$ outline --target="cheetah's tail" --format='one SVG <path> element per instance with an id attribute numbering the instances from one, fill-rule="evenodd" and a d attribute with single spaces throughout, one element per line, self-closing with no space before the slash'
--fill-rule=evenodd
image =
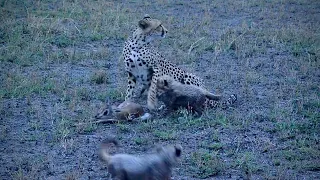
<path id="1" fill-rule="evenodd" d="M 221 106 L 222 109 L 225 109 L 229 107 L 237 101 L 237 95 L 235 94 L 231 94 L 227 100 L 226 101 L 222 101 Z"/>
<path id="2" fill-rule="evenodd" d="M 237 101 L 237 95 L 235 94 L 233 94 L 229 96 L 227 100 L 215 100 L 209 99 L 207 98 L 205 103 L 205 107 L 208 108 L 214 109 L 215 108 L 219 107 L 223 109 L 225 109 L 229 107 Z"/>

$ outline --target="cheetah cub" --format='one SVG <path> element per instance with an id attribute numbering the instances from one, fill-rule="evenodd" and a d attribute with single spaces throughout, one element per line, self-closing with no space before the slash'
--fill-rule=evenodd
<path id="1" fill-rule="evenodd" d="M 163 147 L 159 147 L 156 149 L 156 153 L 151 154 L 147 154 L 139 156 L 128 154 L 117 154 L 111 155 L 107 152 L 107 148 L 109 144 L 113 144 L 117 146 L 118 142 L 112 138 L 104 140 L 100 149 L 100 156 L 103 160 L 107 162 L 108 171 L 113 179 L 126 180 L 152 180 L 150 179 L 159 180 L 167 180 L 171 179 L 172 167 L 175 166 L 182 153 L 182 149 L 181 145 L 171 145 Z"/>
<path id="2" fill-rule="evenodd" d="M 187 108 L 187 109 L 197 113 L 200 116 L 205 108 L 215 108 L 220 107 L 224 109 L 228 107 L 232 104 L 237 100 L 237 95 L 233 94 L 226 100 L 208 100 L 213 94 L 200 87 L 193 85 L 189 85 L 183 84 L 175 80 L 171 76 L 164 75 L 159 78 L 157 82 L 157 86 L 158 90 L 157 94 L 157 98 L 164 103 L 167 107 L 169 111 L 176 110 L 180 107 Z"/>

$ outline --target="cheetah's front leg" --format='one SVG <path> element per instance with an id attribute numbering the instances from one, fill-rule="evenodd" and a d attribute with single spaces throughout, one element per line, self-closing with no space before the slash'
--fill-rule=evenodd
<path id="1" fill-rule="evenodd" d="M 156 96 L 157 94 L 157 78 L 156 76 L 152 76 L 151 84 L 148 92 L 147 103 L 147 107 L 148 105 L 149 110 L 154 110 L 156 107 L 158 100 Z"/>
<path id="2" fill-rule="evenodd" d="M 130 100 L 133 96 L 133 92 L 136 85 L 136 79 L 133 75 L 132 73 L 128 72 L 128 82 L 126 94 L 125 100 Z"/>

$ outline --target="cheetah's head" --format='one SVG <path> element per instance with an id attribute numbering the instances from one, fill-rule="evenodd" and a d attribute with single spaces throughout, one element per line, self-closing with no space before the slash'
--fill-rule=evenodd
<path id="1" fill-rule="evenodd" d="M 148 15 L 146 14 L 143 19 L 139 21 L 138 26 L 139 24 L 139 29 L 138 33 L 141 35 L 143 35 L 145 39 L 144 39 L 147 43 L 159 38 L 164 38 L 166 35 L 168 31 L 164 26 L 163 26 L 161 21 L 157 19 L 153 19 Z"/>

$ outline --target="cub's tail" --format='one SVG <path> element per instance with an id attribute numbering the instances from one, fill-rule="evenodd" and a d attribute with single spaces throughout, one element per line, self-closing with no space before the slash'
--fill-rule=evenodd
<path id="1" fill-rule="evenodd" d="M 105 161 L 108 162 L 109 162 L 109 159 L 110 161 L 112 155 L 110 153 L 109 155 L 108 149 L 110 145 L 111 144 L 115 144 L 113 145 L 118 146 L 119 143 L 118 142 L 115 138 L 109 137 L 108 138 L 102 141 L 100 149 L 100 158 Z"/>

